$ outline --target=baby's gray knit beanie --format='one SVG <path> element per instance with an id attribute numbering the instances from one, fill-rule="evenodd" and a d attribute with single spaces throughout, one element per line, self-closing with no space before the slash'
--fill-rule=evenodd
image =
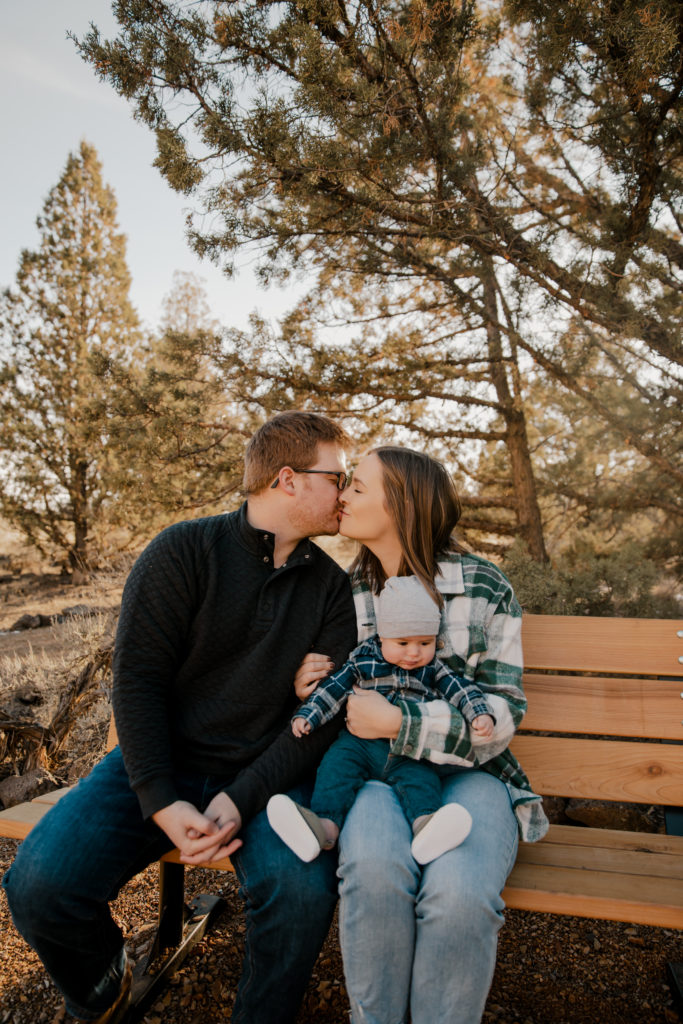
<path id="1" fill-rule="evenodd" d="M 437 604 L 416 576 L 390 577 L 379 595 L 377 606 L 377 632 L 381 638 L 395 638 L 413 636 L 437 635 L 439 630 L 440 612 Z"/>

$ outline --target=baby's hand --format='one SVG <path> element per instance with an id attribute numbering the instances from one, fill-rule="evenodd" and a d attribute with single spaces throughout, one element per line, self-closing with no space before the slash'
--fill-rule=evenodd
<path id="1" fill-rule="evenodd" d="M 485 738 L 489 738 L 493 735 L 494 727 L 494 723 L 493 719 L 490 715 L 486 714 L 477 716 L 472 723 L 472 730 L 480 737 Z"/>
<path id="2" fill-rule="evenodd" d="M 310 722 L 300 716 L 292 720 L 292 732 L 298 739 L 305 735 L 311 732 L 311 728 Z"/>

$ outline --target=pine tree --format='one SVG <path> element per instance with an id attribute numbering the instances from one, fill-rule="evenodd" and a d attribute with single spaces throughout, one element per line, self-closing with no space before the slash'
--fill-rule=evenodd
<path id="1" fill-rule="evenodd" d="M 82 141 L 78 152 L 69 155 L 62 177 L 47 197 L 37 223 L 41 238 L 37 249 L 21 253 L 15 285 L 4 293 L 0 309 L 2 344 L 0 359 L 0 447 L 5 479 L 0 502 L 1 514 L 43 552 L 61 552 L 70 570 L 84 570 L 96 564 L 104 530 L 110 520 L 115 497 L 109 488 L 118 458 L 103 412 L 105 385 L 93 362 L 112 353 L 132 353 L 138 341 L 138 320 L 129 298 L 130 279 L 125 256 L 125 238 L 118 228 L 115 195 L 103 182 L 101 166 L 95 148 Z"/>
<path id="2" fill-rule="evenodd" d="M 236 493 L 241 484 L 243 446 L 257 424 L 236 404 L 218 369 L 222 340 L 219 324 L 212 318 L 201 282 L 195 275 L 176 271 L 171 290 L 165 298 L 159 332 L 146 340 L 133 367 L 124 359 L 112 356 L 101 366 L 108 388 L 106 399 L 110 428 L 120 450 L 130 453 L 129 460 L 121 460 L 114 480 L 127 518 L 136 524 L 137 538 L 150 536 L 179 516 L 216 512 L 236 503 Z"/>
<path id="3" fill-rule="evenodd" d="M 368 409 L 390 382 L 397 397 L 411 394 L 410 374 L 421 366 L 412 341 L 427 315 L 451 319 L 450 343 L 426 369 L 419 424 L 429 437 L 441 374 L 463 375 L 456 413 L 442 429 L 445 438 L 481 400 L 482 415 L 473 432 L 498 434 L 507 451 L 508 501 L 529 537 L 538 537 L 538 505 L 529 440 L 525 377 L 539 372 L 566 391 L 659 474 L 681 516 L 681 455 L 680 428 L 682 351 L 680 341 L 683 52 L 680 47 L 683 7 L 674 0 L 647 3 L 581 0 L 557 9 L 539 0 L 457 1 L 292 0 L 284 3 L 182 3 L 144 0 L 118 11 L 121 33 L 115 42 L 103 42 L 94 30 L 80 46 L 99 73 L 136 104 L 138 114 L 157 134 L 159 168 L 176 190 L 194 194 L 204 206 L 194 234 L 197 250 L 227 264 L 246 244 L 258 248 L 265 281 L 300 271 L 318 276 L 321 311 L 335 288 L 380 290 L 385 308 L 415 314 L 414 328 L 403 335 L 389 329 L 377 343 L 387 358 L 368 363 L 357 347 L 357 373 L 372 378 L 365 399 L 357 382 L 355 396 Z M 615 386 L 635 379 L 641 389 L 640 403 L 611 404 Z M 342 358 L 338 400 L 348 393 Z M 297 364 L 289 365 L 289 380 L 304 379 Z M 310 342 L 311 366 L 323 363 Z M 629 417 L 636 407 L 640 418 L 635 431 Z M 328 368 L 328 401 L 336 373 Z M 603 357 L 596 375 L 594 353 Z"/>
<path id="4" fill-rule="evenodd" d="M 476 536 L 477 550 L 500 551 L 500 539 L 519 533 L 533 557 L 542 562 L 547 557 L 529 445 L 524 383 L 513 350 L 494 321 L 477 312 L 439 303 L 420 285 L 409 298 L 369 287 L 359 279 L 356 288 L 334 287 L 332 282 L 305 297 L 274 331 L 267 322 L 254 318 L 249 332 L 230 331 L 222 360 L 223 375 L 243 403 L 257 403 L 268 412 L 289 407 L 324 409 L 334 416 L 353 417 L 351 431 L 361 449 L 375 443 L 395 441 L 427 449 L 442 459 L 457 476 L 466 506 L 460 526 L 468 541 Z M 508 457 L 494 489 L 474 473 L 477 450 L 488 444 L 500 445 Z M 354 324 L 354 334 L 339 341 L 322 324 Z M 483 292 L 495 303 L 492 278 L 481 268 Z"/>

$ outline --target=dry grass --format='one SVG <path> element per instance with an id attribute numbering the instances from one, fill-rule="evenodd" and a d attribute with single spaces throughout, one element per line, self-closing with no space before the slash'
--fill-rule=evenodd
<path id="1" fill-rule="evenodd" d="M 10 581 L 0 585 L 0 631 L 9 631 L 17 619 L 23 614 L 52 616 L 61 614 L 65 609 L 81 604 L 103 609 L 118 607 L 123 587 L 123 579 L 119 576 L 98 575 L 89 583 L 75 586 L 56 573 L 42 574 L 23 573 Z"/>
<path id="2" fill-rule="evenodd" d="M 56 649 L 34 650 L 27 636 L 25 653 L 15 650 L 0 657 L 0 778 L 12 774 L 23 774 L 37 767 L 45 768 L 63 783 L 71 784 L 89 769 L 100 754 L 110 715 L 110 665 L 114 619 L 112 613 L 100 613 L 80 619 L 72 619 L 51 629 L 58 634 L 60 643 Z"/>
<path id="3" fill-rule="evenodd" d="M 20 532 L 11 527 L 6 521 L 0 518 L 0 572 L 8 573 L 29 572 L 43 572 L 47 567 L 44 558 L 37 551 L 27 544 Z"/>

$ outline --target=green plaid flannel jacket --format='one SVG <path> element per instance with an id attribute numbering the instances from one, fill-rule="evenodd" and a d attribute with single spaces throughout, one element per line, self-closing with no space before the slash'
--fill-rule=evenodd
<path id="1" fill-rule="evenodd" d="M 444 599 L 437 651 L 438 657 L 466 682 L 476 685 L 484 694 L 496 719 L 496 731 L 490 741 L 471 738 L 467 723 L 458 710 L 444 701 L 417 702 L 397 701 L 403 716 L 402 727 L 391 748 L 393 753 L 436 763 L 480 768 L 501 779 L 508 789 L 522 839 L 531 842 L 541 839 L 549 827 L 540 796 L 534 793 L 520 765 L 508 749 L 508 745 L 527 708 L 522 686 L 521 610 L 508 580 L 495 565 L 475 555 L 450 553 L 440 562 L 436 585 Z M 364 581 L 354 577 L 352 582 L 356 607 L 359 643 L 377 632 L 374 596 Z"/>

